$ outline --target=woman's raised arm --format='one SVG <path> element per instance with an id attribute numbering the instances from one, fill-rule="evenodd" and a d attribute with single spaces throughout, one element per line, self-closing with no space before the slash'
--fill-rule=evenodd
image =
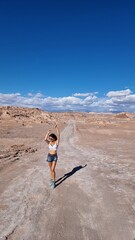
<path id="1" fill-rule="evenodd" d="M 55 126 L 55 127 L 57 135 L 57 140 L 59 144 L 60 141 L 60 132 L 58 127 L 56 123 Z"/>
<path id="2" fill-rule="evenodd" d="M 44 140 L 48 143 L 49 143 L 48 139 L 47 139 L 51 131 L 50 129 L 49 129 L 46 134 Z"/>

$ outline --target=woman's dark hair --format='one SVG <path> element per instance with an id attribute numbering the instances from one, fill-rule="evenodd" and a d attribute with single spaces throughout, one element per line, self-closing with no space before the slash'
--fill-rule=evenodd
<path id="1" fill-rule="evenodd" d="M 54 139 L 56 141 L 57 140 L 57 136 L 53 133 L 52 133 L 48 136 Z"/>

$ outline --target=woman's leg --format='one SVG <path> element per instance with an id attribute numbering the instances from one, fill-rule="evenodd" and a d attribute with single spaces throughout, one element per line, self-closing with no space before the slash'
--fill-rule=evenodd
<path id="1" fill-rule="evenodd" d="M 50 170 L 50 175 L 51 181 L 53 179 L 52 170 L 51 172 L 52 166 L 52 162 L 48 162 L 48 163 Z"/>
<path id="2" fill-rule="evenodd" d="M 51 169 L 52 173 L 52 177 L 53 181 L 55 181 L 56 175 L 55 169 L 56 167 L 57 161 L 53 161 L 52 164 Z"/>
<path id="3" fill-rule="evenodd" d="M 52 161 L 54 162 L 50 162 L 48 163 L 50 168 L 50 172 L 51 180 L 55 181 L 56 173 L 55 174 L 55 169 L 57 162 L 58 161 Z"/>

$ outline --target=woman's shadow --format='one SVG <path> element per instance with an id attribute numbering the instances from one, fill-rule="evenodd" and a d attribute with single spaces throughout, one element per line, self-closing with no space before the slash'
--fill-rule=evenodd
<path id="1" fill-rule="evenodd" d="M 80 165 L 72 169 L 73 170 L 65 174 L 54 183 L 56 183 L 55 187 L 57 187 L 59 185 L 68 178 L 70 177 L 78 171 L 83 168 L 87 166 L 87 164 L 83 165 L 85 166 Z"/>

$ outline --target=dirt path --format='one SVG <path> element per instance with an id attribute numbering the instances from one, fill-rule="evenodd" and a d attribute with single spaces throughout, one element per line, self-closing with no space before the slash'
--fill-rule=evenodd
<path id="1" fill-rule="evenodd" d="M 104 174 L 99 176 L 97 166 L 102 164 L 105 156 L 96 150 L 92 149 L 85 150 L 76 145 L 77 133 L 76 127 L 74 121 L 70 121 L 68 125 L 63 131 L 61 135 L 61 142 L 59 148 L 59 159 L 57 167 L 57 185 L 55 189 L 50 189 L 49 184 L 49 170 L 44 155 L 47 150 L 44 146 L 44 143 L 41 144 L 38 151 L 30 158 L 16 163 L 10 168 L 2 172 L 1 177 L 1 182 L 5 181 L 5 185 L 1 195 L 0 205 L 1 207 L 0 224 L 0 240 L 70 240 L 68 239 L 77 240 L 134 240 L 135 236 L 135 216 L 130 202 L 122 194 L 117 194 L 112 188 Z M 7 172 L 10 177 L 7 180 Z"/>

